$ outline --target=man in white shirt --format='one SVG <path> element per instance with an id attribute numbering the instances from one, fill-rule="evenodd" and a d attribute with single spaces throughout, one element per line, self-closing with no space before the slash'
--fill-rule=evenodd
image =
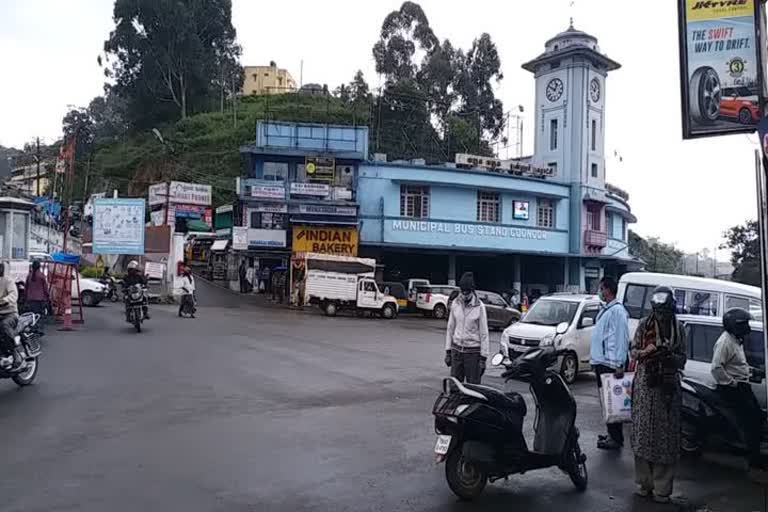
<path id="1" fill-rule="evenodd" d="M 196 307 L 194 298 L 195 288 L 195 280 L 189 267 L 185 267 L 183 273 L 181 280 L 182 296 L 178 315 L 180 318 L 186 306 L 191 313 L 190 317 L 195 318 Z"/>

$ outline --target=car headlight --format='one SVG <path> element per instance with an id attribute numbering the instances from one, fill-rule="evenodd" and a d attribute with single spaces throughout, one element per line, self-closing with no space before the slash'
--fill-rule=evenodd
<path id="1" fill-rule="evenodd" d="M 548 334 L 543 337 L 540 342 L 540 346 L 550 346 L 554 344 L 555 336 L 555 334 Z"/>

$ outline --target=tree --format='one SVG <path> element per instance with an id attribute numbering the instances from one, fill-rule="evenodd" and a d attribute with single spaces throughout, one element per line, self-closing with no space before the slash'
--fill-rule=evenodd
<path id="1" fill-rule="evenodd" d="M 456 90 L 457 76 L 464 57 L 462 52 L 454 49 L 450 41 L 446 39 L 442 44 L 437 46 L 427 57 L 417 75 L 417 79 L 421 88 L 426 95 L 430 104 L 430 110 L 438 119 L 439 126 L 444 132 L 447 127 L 449 114 L 453 109 L 457 97 Z"/>
<path id="2" fill-rule="evenodd" d="M 732 275 L 732 280 L 755 286 L 761 286 L 760 243 L 759 237 L 758 224 L 756 220 L 751 220 L 742 225 L 734 226 L 724 233 L 726 240 L 721 247 L 731 249 L 731 262 L 734 268 Z"/>
<path id="3" fill-rule="evenodd" d="M 456 89 L 461 104 L 460 111 L 464 114 L 473 114 L 477 116 L 477 123 L 481 129 L 489 132 L 493 138 L 500 136 L 503 126 L 503 103 L 495 97 L 493 85 L 503 79 L 498 51 L 489 34 L 483 33 L 480 38 L 475 39 L 469 52 L 465 55 L 459 55 L 458 72 L 456 78 Z"/>
<path id="4" fill-rule="evenodd" d="M 672 273 L 680 273 L 682 269 L 682 264 L 683 252 L 677 249 L 674 245 L 661 242 L 658 238 L 652 237 L 646 239 L 629 229 L 628 238 L 629 250 L 631 254 L 641 259 L 646 265 L 646 270 L 651 272 Z"/>
<path id="5" fill-rule="evenodd" d="M 391 83 L 414 78 L 417 70 L 417 64 L 413 61 L 417 48 L 429 53 L 439 44 L 438 38 L 434 35 L 423 9 L 415 2 L 405 1 L 399 10 L 391 12 L 385 19 L 382 25 L 379 41 L 373 46 L 373 53 L 376 64 L 376 71 L 384 75 L 387 81 Z"/>
<path id="6" fill-rule="evenodd" d="M 229 76 L 241 51 L 235 41 L 236 32 L 231 22 L 231 0 L 116 0 L 113 12 L 115 27 L 103 47 L 110 66 L 107 70 L 107 77 L 114 81 L 113 90 L 129 102 L 129 111 L 135 115 L 134 123 L 144 128 L 155 122 L 187 117 L 189 113 L 203 110 L 213 97 L 218 97 L 223 86 L 225 67 Z M 242 75 L 240 71 L 237 86 L 241 83 Z"/>

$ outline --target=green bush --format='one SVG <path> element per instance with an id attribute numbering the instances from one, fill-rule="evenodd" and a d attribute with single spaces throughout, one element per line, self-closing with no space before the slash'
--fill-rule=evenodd
<path id="1" fill-rule="evenodd" d="M 102 273 L 100 269 L 94 266 L 90 266 L 86 267 L 82 267 L 80 272 L 82 277 L 89 278 L 96 278 L 100 277 Z"/>

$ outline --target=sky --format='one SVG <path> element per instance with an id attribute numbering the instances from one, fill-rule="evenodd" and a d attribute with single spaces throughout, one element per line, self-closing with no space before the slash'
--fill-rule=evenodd
<path id="1" fill-rule="evenodd" d="M 474 0 L 470 2 L 420 0 L 436 36 L 466 50 L 481 33 L 489 32 L 499 49 L 504 77 L 496 89 L 507 110 L 524 105 L 524 153 L 531 154 L 535 80 L 519 66 L 543 52 L 545 40 L 566 29 L 572 16 L 575 27 L 597 37 L 602 51 L 623 66 L 610 74 L 605 85 L 607 180 L 629 192 L 631 207 L 639 222 L 631 227 L 643 236 L 656 236 L 691 253 L 720 245 L 723 231 L 756 216 L 754 150 L 758 148 L 756 135 L 736 135 L 683 142 L 681 133 L 676 1 L 650 0 L 638 3 L 604 0 L 539 0 L 532 2 L 501 0 Z M 104 76 L 96 60 L 112 27 L 112 0 L 0 0 L 0 145 L 19 147 L 38 136 L 48 143 L 61 136 L 61 119 L 70 106 L 84 106 L 102 91 Z M 259 65 L 274 60 L 298 80 L 329 85 L 331 89 L 351 79 L 360 68 L 373 88 L 380 86 L 371 52 L 385 15 L 401 6 L 401 0 L 343 0 L 272 2 L 256 0 L 233 0 L 233 22 L 243 49 L 242 65 Z"/>

